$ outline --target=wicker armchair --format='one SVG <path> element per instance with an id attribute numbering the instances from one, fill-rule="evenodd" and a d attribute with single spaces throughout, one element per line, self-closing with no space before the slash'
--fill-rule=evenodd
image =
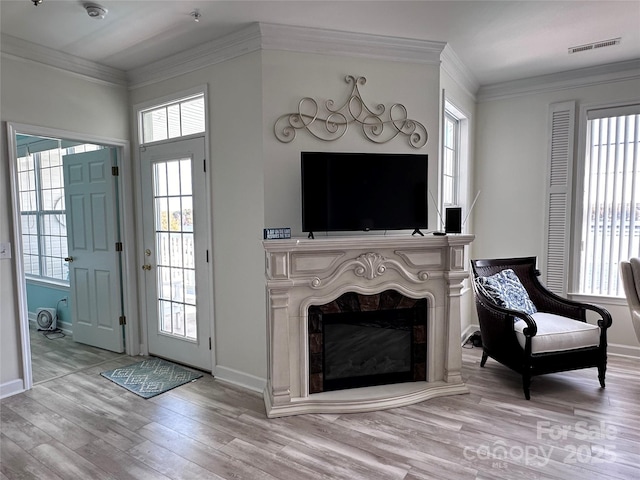
<path id="1" fill-rule="evenodd" d="M 471 260 L 474 279 L 473 284 L 483 346 L 481 368 L 490 357 L 521 374 L 525 399 L 530 400 L 530 383 L 533 376 L 550 373 L 593 367 L 597 367 L 601 387 L 605 388 L 606 354 L 607 346 L 606 333 L 612 322 L 611 315 L 603 308 L 562 298 L 546 289 L 538 280 L 540 273 L 536 268 L 536 257 L 483 260 Z M 498 305 L 482 287 L 478 277 L 490 277 L 506 269 L 512 269 L 538 312 L 530 314 Z M 598 315 L 597 327 L 586 322 L 587 311 L 591 311 Z"/>

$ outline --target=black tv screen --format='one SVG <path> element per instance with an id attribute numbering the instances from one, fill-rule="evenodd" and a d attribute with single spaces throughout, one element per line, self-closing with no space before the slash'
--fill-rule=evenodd
<path id="1" fill-rule="evenodd" d="M 313 152 L 301 152 L 302 187 L 302 232 L 427 229 L 427 181 L 428 155 Z"/>

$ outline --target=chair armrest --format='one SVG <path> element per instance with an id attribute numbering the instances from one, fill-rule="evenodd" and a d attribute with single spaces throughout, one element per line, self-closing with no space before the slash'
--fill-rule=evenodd
<path id="1" fill-rule="evenodd" d="M 496 316 L 505 317 L 511 322 L 511 329 L 513 329 L 514 318 L 521 319 L 526 322 L 527 326 L 523 331 L 523 335 L 534 337 L 537 333 L 537 325 L 534 319 L 528 314 L 522 311 L 509 309 L 499 306 L 491 300 L 486 297 L 483 293 L 478 290 L 474 281 L 473 284 L 477 300 L 481 303 L 484 308 Z"/>
<path id="2" fill-rule="evenodd" d="M 598 326 L 604 329 L 608 329 L 612 324 L 612 318 L 610 313 L 605 309 L 597 305 L 571 300 L 560 296 L 549 290 L 542 284 L 540 282 L 536 282 L 535 288 L 539 290 L 543 297 L 546 297 L 554 303 L 558 304 L 567 308 L 580 311 L 580 321 L 586 321 L 586 311 L 589 310 L 595 312 L 601 317 L 598 321 Z M 539 306 L 537 302 L 535 306 Z M 552 311 L 551 313 L 556 313 Z"/>

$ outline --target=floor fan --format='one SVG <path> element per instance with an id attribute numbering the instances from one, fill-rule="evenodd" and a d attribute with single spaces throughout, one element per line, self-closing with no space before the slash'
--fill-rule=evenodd
<path id="1" fill-rule="evenodd" d="M 36 319 L 39 331 L 55 331 L 57 328 L 57 313 L 56 309 L 52 308 L 37 308 Z"/>

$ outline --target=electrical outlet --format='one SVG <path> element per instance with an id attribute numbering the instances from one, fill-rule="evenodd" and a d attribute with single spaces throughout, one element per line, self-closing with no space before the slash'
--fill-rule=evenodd
<path id="1" fill-rule="evenodd" d="M 1 242 L 0 245 L 0 258 L 3 259 L 7 259 L 11 258 L 11 243 L 7 242 Z"/>

